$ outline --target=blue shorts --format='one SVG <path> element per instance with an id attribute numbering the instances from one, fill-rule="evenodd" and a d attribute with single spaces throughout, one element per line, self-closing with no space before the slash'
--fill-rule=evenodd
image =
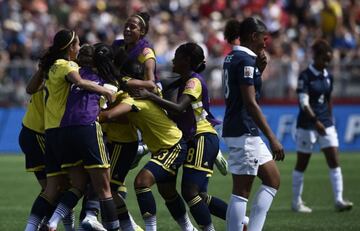
<path id="1" fill-rule="evenodd" d="M 63 144 L 62 143 L 62 137 L 60 132 L 61 128 L 52 128 L 54 129 L 49 129 L 45 131 L 45 169 L 47 177 L 55 176 L 63 174 L 66 174 L 66 172 L 62 170 L 61 165 L 61 159 L 56 158 L 59 156 L 61 157 L 61 153 L 60 149 Z"/>
<path id="2" fill-rule="evenodd" d="M 125 183 L 125 178 L 127 175 L 136 156 L 138 148 L 139 143 L 138 141 L 126 143 L 115 142 L 107 142 L 106 145 L 109 151 L 110 156 L 111 174 L 111 184 L 114 184 L 118 186 L 123 186 Z"/>
<path id="3" fill-rule="evenodd" d="M 110 166 L 108 152 L 105 145 L 103 135 L 100 124 L 96 122 L 89 125 L 72 126 L 61 128 L 62 144 L 60 147 L 60 152 L 59 152 L 61 160 L 61 167 L 64 168 L 75 166 L 82 165 L 86 168 L 109 168 Z"/>
<path id="4" fill-rule="evenodd" d="M 182 182 L 190 183 L 195 184 L 202 188 L 206 189 L 207 185 L 208 179 L 213 173 L 213 166 L 219 150 L 219 139 L 217 135 L 212 133 L 203 133 L 196 135 L 194 139 L 188 142 L 188 151 L 186 160 L 184 166 Z"/>
<path id="5" fill-rule="evenodd" d="M 143 167 L 150 171 L 154 175 L 156 182 L 164 183 L 176 181 L 176 178 L 178 170 L 183 164 L 186 158 L 186 152 L 187 148 L 186 143 L 182 138 L 177 144 L 168 149 L 163 149 L 156 153 L 152 153 L 150 161 Z"/>
<path id="6" fill-rule="evenodd" d="M 25 162 L 26 170 L 30 172 L 44 171 L 45 169 L 45 135 L 34 131 L 30 129 L 23 125 L 19 135 L 19 144 L 21 148 L 21 149 L 25 155 Z"/>

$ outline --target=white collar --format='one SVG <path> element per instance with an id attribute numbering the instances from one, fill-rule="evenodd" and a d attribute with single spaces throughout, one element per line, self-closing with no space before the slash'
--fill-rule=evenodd
<path id="1" fill-rule="evenodd" d="M 322 74 L 322 72 L 317 70 L 313 65 L 314 64 L 310 64 L 309 67 L 310 71 L 315 75 L 318 76 Z M 323 69 L 323 73 L 324 77 L 327 77 L 328 75 L 328 71 L 325 69 Z"/>
<path id="2" fill-rule="evenodd" d="M 233 48 L 234 51 L 242 51 L 246 53 L 251 56 L 257 57 L 257 56 L 253 51 L 246 47 L 238 45 L 234 45 Z"/>

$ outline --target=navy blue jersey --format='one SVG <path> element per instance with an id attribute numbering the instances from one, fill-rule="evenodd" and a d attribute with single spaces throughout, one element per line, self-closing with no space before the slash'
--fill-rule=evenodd
<path id="1" fill-rule="evenodd" d="M 234 46 L 232 51 L 225 58 L 223 68 L 224 72 L 223 75 L 223 83 L 225 98 L 226 109 L 223 124 L 223 130 L 222 137 L 238 137 L 244 134 L 250 134 L 257 137 L 259 134 L 258 127 L 248 113 L 243 101 L 240 89 L 240 85 L 253 85 L 255 88 L 257 102 L 260 97 L 260 92 L 262 80 L 261 79 L 261 73 L 256 66 L 256 54 L 246 47 L 240 46 Z"/>
<path id="2" fill-rule="evenodd" d="M 329 109 L 329 105 L 328 105 L 333 87 L 333 77 L 325 69 L 323 72 L 316 70 L 311 64 L 307 69 L 302 72 L 301 73 L 298 80 L 297 93 L 305 93 L 309 95 L 309 100 L 310 106 L 317 118 L 325 127 L 329 127 L 333 125 L 333 123 Z M 314 129 L 314 124 L 301 107 L 298 115 L 297 122 L 297 127 L 305 129 Z"/>

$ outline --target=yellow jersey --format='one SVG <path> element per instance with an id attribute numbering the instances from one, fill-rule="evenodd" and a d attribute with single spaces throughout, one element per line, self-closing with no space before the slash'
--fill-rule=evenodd
<path id="1" fill-rule="evenodd" d="M 24 126 L 36 132 L 40 133 L 44 133 L 45 128 L 44 127 L 44 94 L 43 90 L 41 90 L 31 95 L 30 101 L 27 107 L 27 110 L 23 118 L 22 122 Z"/>

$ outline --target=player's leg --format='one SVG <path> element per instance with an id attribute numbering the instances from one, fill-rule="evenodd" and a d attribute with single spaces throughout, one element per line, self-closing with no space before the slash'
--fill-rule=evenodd
<path id="1" fill-rule="evenodd" d="M 57 132 L 59 132 L 55 129 L 49 132 L 46 132 L 45 147 L 45 170 L 47 174 L 47 183 L 45 189 L 35 200 L 32 206 L 25 230 L 27 231 L 36 230 L 42 221 L 46 221 L 50 218 L 54 211 L 56 207 L 56 202 L 61 193 L 61 188 L 65 181 L 66 181 L 65 172 L 62 171 L 60 164 L 56 159 L 55 151 L 57 148 Z"/>
<path id="2" fill-rule="evenodd" d="M 182 181 L 182 196 L 187 203 L 194 218 L 197 223 L 202 230 L 213 230 L 214 228 L 211 217 L 210 208 L 200 193 L 203 193 L 207 191 L 208 177 L 210 177 L 213 171 L 213 167 L 219 148 L 219 140 L 216 134 L 208 133 L 203 133 L 196 136 L 194 140 L 188 143 L 188 152 L 184 167 Z"/>
<path id="3" fill-rule="evenodd" d="M 316 141 L 316 133 L 312 130 L 299 129 L 296 130 L 296 142 L 297 158 L 296 163 L 294 169 L 292 173 L 292 201 L 291 206 L 292 210 L 296 212 L 307 213 L 311 213 L 312 209 L 305 205 L 302 199 L 302 195 L 304 184 L 304 174 L 310 160 L 313 146 Z"/>
<path id="4" fill-rule="evenodd" d="M 137 175 L 134 182 L 134 186 L 139 207 L 140 211 L 145 223 L 145 230 L 150 231 L 157 231 L 156 210 L 156 204 L 155 199 L 152 193 L 151 188 L 155 183 L 155 178 L 152 172 L 153 170 L 152 166 L 147 166 L 151 163 L 149 162 L 145 166 Z"/>
<path id="5" fill-rule="evenodd" d="M 165 152 L 162 153 L 162 157 L 157 160 L 158 164 L 159 174 L 156 175 L 156 181 L 160 195 L 162 196 L 169 211 L 173 218 L 180 226 L 181 230 L 186 231 L 191 231 L 196 230 L 192 224 L 186 211 L 185 203 L 179 194 L 176 189 L 176 181 L 178 169 L 182 166 L 186 158 L 187 152 L 187 148 L 185 142 L 181 140 L 180 142 Z"/>
<path id="6" fill-rule="evenodd" d="M 329 167 L 329 173 L 330 179 L 332 186 L 335 204 L 336 211 L 344 211 L 352 209 L 353 203 L 347 200 L 344 200 L 343 195 L 343 177 L 341 169 L 339 162 L 339 156 L 338 149 L 339 141 L 338 143 L 337 133 L 334 126 L 326 128 L 326 135 L 319 138 L 319 143 L 322 150 L 325 155 L 327 163 Z"/>
<path id="7" fill-rule="evenodd" d="M 228 160 L 229 166 L 229 170 L 232 174 L 233 187 L 231 196 L 228 204 L 227 215 L 227 231 L 244 230 L 245 217 L 248 200 L 254 179 L 258 172 L 258 151 L 255 147 L 254 141 L 255 137 L 244 135 L 240 137 L 228 137 L 224 139 L 229 149 L 229 156 Z"/>
<path id="8" fill-rule="evenodd" d="M 254 197 L 252 204 L 251 211 L 249 219 L 250 219 L 248 226 L 248 230 L 251 231 L 262 230 L 263 226 L 265 222 L 267 213 L 271 206 L 273 199 L 275 196 L 280 185 L 280 173 L 269 151 L 267 160 L 271 161 L 267 161 L 263 164 L 259 159 L 260 164 L 258 172 L 258 176 L 262 181 L 261 185 Z"/>
<path id="9" fill-rule="evenodd" d="M 135 158 L 138 147 L 138 141 L 126 143 L 121 143 L 115 142 L 107 143 L 107 147 L 109 151 L 110 157 L 111 172 L 110 170 L 111 179 L 110 184 L 114 201 L 116 205 L 117 209 L 117 214 L 120 224 L 122 230 L 127 230 L 130 228 L 135 230 L 139 227 L 134 221 L 131 216 L 127 208 L 125 203 L 126 193 L 125 179 L 130 169 L 131 164 Z"/>

